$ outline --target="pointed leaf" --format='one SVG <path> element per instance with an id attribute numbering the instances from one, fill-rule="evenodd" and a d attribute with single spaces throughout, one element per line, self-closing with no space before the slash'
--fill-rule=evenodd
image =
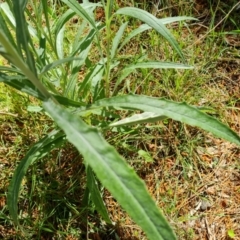
<path id="1" fill-rule="evenodd" d="M 186 123 L 190 125 L 199 127 L 219 137 L 234 143 L 240 145 L 240 137 L 233 131 L 228 127 L 214 118 L 202 112 L 196 108 L 188 105 L 185 103 L 179 103 L 163 99 L 159 99 L 145 96 L 133 95 L 127 95 L 123 96 L 112 97 L 111 99 L 103 99 L 96 102 L 89 108 L 86 110 L 88 111 L 92 109 L 96 110 L 96 108 L 111 107 L 126 109 L 136 110 L 140 110 L 154 113 L 168 117 L 181 122 Z"/>
<path id="2" fill-rule="evenodd" d="M 151 29 L 153 28 L 146 24 L 142 24 L 136 29 L 135 29 L 131 32 L 128 35 L 124 40 L 121 45 L 118 49 L 118 52 L 134 37 L 139 34 L 147 30 Z M 159 22 L 163 24 L 169 24 L 173 22 L 189 20 L 198 20 L 198 19 L 190 17 L 181 16 L 179 17 L 171 17 L 160 19 L 158 19 Z"/>
<path id="3" fill-rule="evenodd" d="M 141 179 L 137 175 L 133 169 L 129 167 L 125 161 L 121 158 L 113 147 L 109 145 L 99 133 L 96 128 L 90 127 L 77 116 L 70 113 L 50 100 L 44 103 L 44 107 L 51 116 L 56 122 L 65 132 L 69 141 L 80 151 L 85 160 L 90 166 L 96 174 L 98 178 L 102 183 L 112 194 L 119 202 L 137 224 L 139 224 L 146 233 L 149 239 L 167 240 L 171 239 L 172 240 L 176 239 L 170 227 L 150 196 L 147 191 L 146 187 Z"/>
<path id="4" fill-rule="evenodd" d="M 124 7 L 126 8 L 121 8 L 118 10 L 117 10 L 116 14 L 121 14 L 130 16 L 138 19 L 144 22 L 154 29 L 160 34 L 168 41 L 181 57 L 184 61 L 184 57 L 178 44 L 171 33 L 170 32 L 164 25 L 164 24 L 159 21 L 156 17 L 144 10 L 132 7 Z"/>

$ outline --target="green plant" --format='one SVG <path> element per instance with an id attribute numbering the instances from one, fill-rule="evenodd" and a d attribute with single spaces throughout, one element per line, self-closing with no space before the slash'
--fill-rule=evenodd
<path id="1" fill-rule="evenodd" d="M 47 0 L 39 2 L 24 0 L 12 0 L 1 4 L 0 25 L 0 53 L 9 62 L 9 66 L 0 66 L 0 81 L 43 101 L 43 107 L 47 114 L 54 120 L 58 127 L 34 145 L 20 163 L 15 172 L 9 188 L 8 197 L 8 207 L 15 225 L 20 227 L 17 203 L 22 180 L 29 166 L 46 155 L 53 149 L 61 146 L 65 141 L 69 141 L 77 148 L 84 158 L 86 169 L 87 186 L 85 197 L 93 202 L 96 208 L 106 222 L 112 224 L 103 201 L 93 173 L 112 194 L 133 219 L 146 233 L 149 239 L 176 239 L 175 235 L 167 222 L 148 193 L 144 184 L 133 170 L 107 141 L 103 138 L 105 131 L 113 127 L 117 129 L 121 126 L 157 121 L 169 118 L 199 127 L 236 144 L 240 144 L 240 137 L 226 126 L 206 114 L 199 108 L 167 100 L 147 96 L 119 94 L 119 89 L 128 75 L 134 73 L 136 69 L 157 68 L 192 69 L 187 64 L 160 62 L 143 59 L 122 67 L 120 52 L 131 39 L 141 33 L 152 28 L 165 38 L 185 63 L 184 57 L 176 41 L 165 25 L 174 21 L 193 20 L 192 18 L 182 17 L 159 19 L 140 9 L 127 7 L 118 10 L 113 14 L 113 1 L 109 0 L 100 4 L 94 4 L 86 1 L 81 5 L 74 0 L 62 0 L 68 7 L 58 20 L 58 13 L 49 8 Z M 122 24 L 114 37 L 111 29 L 113 21 L 120 15 L 124 15 L 136 18 L 145 23 L 124 36 L 128 23 Z M 75 40 L 67 53 L 65 43 L 69 38 L 65 30 L 68 20 L 76 14 L 81 17 Z M 103 6 L 105 13 L 105 24 L 96 22 L 93 13 L 96 6 Z M 130 116 L 120 120 L 119 110 L 128 110 Z M 99 58 L 90 59 L 90 52 L 93 48 L 99 52 Z M 83 68 L 87 69 L 84 78 L 79 80 L 79 71 Z M 46 18 L 43 26 L 41 18 L 37 17 L 42 15 Z M 34 9 L 34 15 L 30 12 L 29 8 Z M 143 112 L 135 114 L 134 110 Z M 105 34 L 103 41 L 101 34 Z"/>

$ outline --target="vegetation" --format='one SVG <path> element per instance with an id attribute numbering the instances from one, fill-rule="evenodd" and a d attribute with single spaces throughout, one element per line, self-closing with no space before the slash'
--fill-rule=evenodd
<path id="1" fill-rule="evenodd" d="M 234 221 L 236 213 L 230 211 L 228 198 L 238 203 L 239 180 L 236 176 L 239 166 L 239 150 L 236 146 L 240 144 L 239 132 L 239 96 L 236 90 L 230 91 L 229 86 L 219 80 L 219 72 L 226 79 L 225 64 L 231 68 L 231 81 L 237 83 L 240 73 L 232 62 L 238 62 L 239 54 L 234 36 L 238 34 L 239 18 L 235 19 L 234 11 L 240 6 L 235 1 L 230 9 L 219 1 L 217 6 L 209 4 L 209 18 L 180 17 L 186 15 L 191 16 L 201 11 L 202 3 L 197 1 L 194 5 L 186 7 L 181 5 L 161 6 L 165 11 L 158 10 L 157 5 L 150 6 L 146 3 L 134 3 L 130 6 L 110 0 L 95 4 L 85 1 L 81 4 L 74 0 L 48 1 L 8 0 L 0 4 L 0 52 L 2 56 L 0 68 L 1 93 L 1 117 L 4 121 L 1 132 L 2 138 L 1 157 L 0 235 L 5 239 L 17 238 L 34 239 L 121 239 L 158 239 L 193 239 L 219 233 L 217 239 L 232 238 L 240 234 Z M 224 221 L 224 232 L 220 233 L 212 227 L 217 218 L 219 224 Z M 225 17 L 216 23 L 220 11 Z M 205 31 L 205 20 L 210 20 Z M 174 17 L 167 17 L 177 11 Z M 213 206 L 214 200 L 218 205 Z"/>

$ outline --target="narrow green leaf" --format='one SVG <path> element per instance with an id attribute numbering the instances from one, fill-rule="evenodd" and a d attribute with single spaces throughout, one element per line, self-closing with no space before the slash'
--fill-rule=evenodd
<path id="1" fill-rule="evenodd" d="M 188 105 L 185 103 L 178 103 L 171 101 L 163 99 L 159 99 L 145 96 L 133 95 L 126 95 L 122 96 L 113 97 L 110 99 L 105 99 L 99 100 L 92 105 L 87 111 L 98 108 L 108 107 L 123 108 L 121 109 L 141 110 L 146 112 L 150 112 L 165 116 L 173 119 L 190 125 L 199 127 L 219 137 L 234 143 L 240 145 L 240 137 L 233 131 L 227 126 L 220 122 L 216 119 L 202 112 L 196 108 Z"/>
<path id="2" fill-rule="evenodd" d="M 49 5 L 48 1 L 44 0 L 40 2 L 42 4 L 43 10 L 44 15 L 47 29 L 48 33 L 48 37 L 51 44 L 51 46 L 53 42 L 52 39 L 51 28 L 49 18 L 49 12 L 48 5 Z"/>
<path id="3" fill-rule="evenodd" d="M 169 24 L 175 22 L 190 20 L 193 20 L 198 21 L 198 19 L 196 18 L 184 16 L 178 16 L 176 17 L 169 17 L 161 19 L 158 19 L 158 21 L 159 21 L 163 24 Z"/>
<path id="4" fill-rule="evenodd" d="M 19 54 L 20 52 L 22 59 L 24 55 L 26 55 L 26 59 L 28 66 L 33 74 L 36 76 L 36 71 L 34 59 L 29 47 L 29 44 L 32 45 L 31 40 L 28 29 L 26 20 L 24 15 L 25 7 L 26 9 L 27 0 L 21 0 L 17 1 L 13 1 L 13 6 L 14 16 L 16 20 L 16 34 L 18 49 Z M 24 50 L 24 54 L 22 51 L 20 50 Z"/>
<path id="5" fill-rule="evenodd" d="M 65 135 L 62 131 L 58 130 L 54 130 L 45 137 L 35 144 L 21 161 L 14 173 L 8 189 L 7 201 L 10 214 L 16 226 L 19 225 L 18 220 L 18 206 L 17 204 L 21 186 L 22 180 L 25 175 L 27 171 L 29 166 L 35 161 L 47 155 L 53 149 L 58 147 L 63 144 Z"/>
<path id="6" fill-rule="evenodd" d="M 11 32 L 10 31 L 9 27 L 7 26 L 6 22 L 1 13 L 0 11 L 0 29 L 2 29 L 2 30 L 5 34 L 12 45 L 16 50 L 16 44 L 13 37 Z M 1 8 L 3 3 L 1 4 L 0 5 L 0 10 Z"/>
<path id="7" fill-rule="evenodd" d="M 8 19 L 10 24 L 10 25 L 15 26 L 16 26 L 16 22 L 12 12 L 10 9 L 10 8 L 7 2 L 3 2 L 5 3 L 1 3 L 0 6 L 2 10 Z"/>
<path id="8" fill-rule="evenodd" d="M 152 122 L 161 121 L 167 118 L 167 117 L 160 114 L 149 112 L 145 112 L 140 114 L 135 114 L 132 116 L 121 120 L 110 124 L 109 126 L 113 127 L 125 125 L 142 124 L 140 123 Z"/>
<path id="9" fill-rule="evenodd" d="M 128 35 L 124 40 L 118 49 L 119 52 L 133 37 L 134 37 L 143 32 L 147 30 L 151 29 L 153 28 L 146 24 L 142 24 L 136 29 L 135 29 L 131 32 Z M 192 20 L 197 20 L 196 18 L 181 16 L 179 17 L 171 17 L 160 19 L 158 19 L 159 22 L 165 25 L 165 24 L 169 24 L 173 22 L 179 21 Z"/>
<path id="10" fill-rule="evenodd" d="M 141 62 L 127 66 L 125 69 L 129 69 L 146 68 L 164 69 L 172 68 L 177 69 L 193 69 L 193 67 L 185 64 L 174 63 L 170 62 L 163 62 L 153 61 L 149 61 L 147 62 Z"/>
<path id="11" fill-rule="evenodd" d="M 64 52 L 63 48 L 64 34 L 65 27 L 63 26 L 56 36 L 56 49 L 59 60 L 60 59 L 64 58 Z"/>
<path id="12" fill-rule="evenodd" d="M 70 20 L 75 14 L 75 12 L 73 10 L 69 9 L 65 12 L 64 13 L 64 14 L 60 16 L 60 17 L 55 24 L 53 28 L 54 28 L 54 32 L 56 36 L 57 36 L 59 32 L 68 20 Z"/>
<path id="13" fill-rule="evenodd" d="M 110 224 L 112 223 L 109 217 L 109 215 L 100 192 L 98 187 L 97 184 L 94 174 L 89 166 L 88 165 L 86 170 L 87 178 L 87 186 L 91 195 L 91 199 L 93 202 L 97 211 L 99 212 L 103 219 L 106 223 Z"/>
<path id="14" fill-rule="evenodd" d="M 40 76 L 39 77 L 41 78 L 43 74 L 44 74 L 50 70 L 62 64 L 70 62 L 76 60 L 82 60 L 82 58 L 80 57 L 69 57 L 67 58 L 63 58 L 59 60 L 57 60 L 43 67 L 43 68 L 40 73 Z"/>
<path id="15" fill-rule="evenodd" d="M 13 67 L 1 66 L 0 67 L 0 71 L 3 72 L 8 72 L 9 74 L 9 72 L 21 74 L 23 73 L 18 69 Z M 1 50 L 0 53 L 1 55 Z"/>
<path id="16" fill-rule="evenodd" d="M 125 22 L 125 23 L 121 25 L 113 40 L 113 42 L 111 50 L 111 59 L 113 59 L 114 58 L 119 44 L 125 30 L 128 24 L 128 22 Z"/>
<path id="17" fill-rule="evenodd" d="M 65 132 L 69 141 L 80 151 L 85 160 L 90 166 L 96 174 L 98 178 L 102 183 L 112 194 L 133 219 L 138 224 L 139 224 L 146 233 L 149 239 L 166 240 L 174 240 L 176 238 L 170 227 L 150 196 L 143 181 L 139 178 L 133 169 L 129 167 L 125 161 L 121 158 L 113 147 L 108 144 L 95 128 L 89 126 L 81 120 L 78 116 L 71 114 L 50 100 L 44 103 L 44 107 L 56 122 Z"/>
<path id="18" fill-rule="evenodd" d="M 144 22 L 154 29 L 166 39 L 172 46 L 183 60 L 185 60 L 181 50 L 178 44 L 173 36 L 170 32 L 164 25 L 163 23 L 159 21 L 156 17 L 144 10 L 132 7 L 124 7 L 126 8 L 121 8 L 118 10 L 117 10 L 116 14 L 121 14 L 130 16 L 138 19 Z"/>

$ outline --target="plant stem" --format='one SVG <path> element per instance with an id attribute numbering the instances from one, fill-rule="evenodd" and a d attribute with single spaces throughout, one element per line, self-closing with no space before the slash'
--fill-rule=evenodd
<path id="1" fill-rule="evenodd" d="M 105 95 L 107 98 L 110 97 L 110 83 L 111 59 L 111 54 L 110 50 L 111 44 L 111 0 L 107 0 L 107 5 L 105 5 L 105 9 L 106 27 L 106 39 L 107 43 L 106 54 L 107 61 L 106 63 L 106 67 L 105 72 L 106 70 L 105 77 Z"/>

